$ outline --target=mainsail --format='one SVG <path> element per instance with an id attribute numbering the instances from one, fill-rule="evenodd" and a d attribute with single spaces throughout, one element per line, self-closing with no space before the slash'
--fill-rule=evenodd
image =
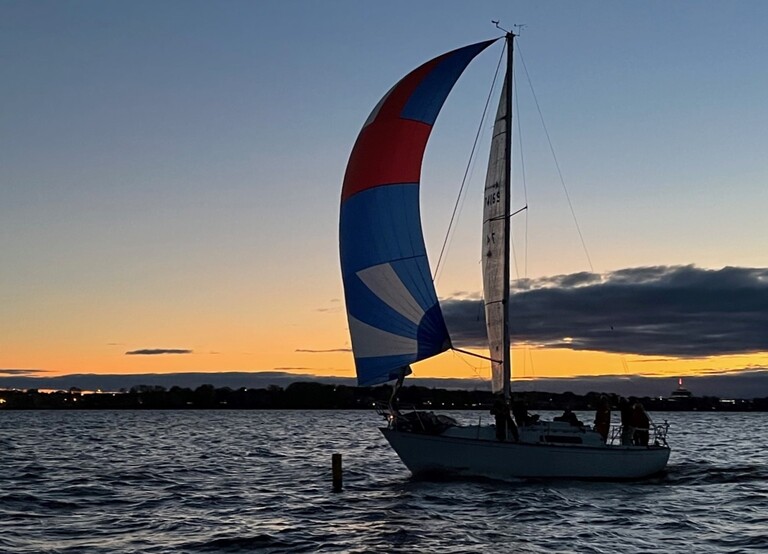
<path id="1" fill-rule="evenodd" d="M 505 356 L 503 334 L 505 312 L 504 297 L 505 209 L 505 198 L 507 187 L 504 186 L 505 175 L 506 131 L 506 103 L 502 92 L 495 122 L 485 187 L 483 226 L 483 286 L 486 324 L 490 356 L 492 360 L 492 385 L 494 393 L 503 389 L 503 360 Z"/>
<path id="2" fill-rule="evenodd" d="M 345 175 L 341 199 L 340 228 L 340 255 L 348 320 L 359 385 L 365 386 L 397 379 L 409 364 L 431 357 L 450 348 L 450 341 L 432 280 L 421 227 L 419 207 L 419 185 L 422 159 L 432 127 L 443 104 L 453 86 L 470 61 L 495 40 L 491 40 L 460 48 L 431 60 L 407 75 L 384 96 L 367 119 L 352 150 Z"/>
<path id="3" fill-rule="evenodd" d="M 492 392 L 504 391 L 505 397 L 509 397 L 509 384 L 511 376 L 509 349 L 509 325 L 507 305 L 509 293 L 509 278 L 510 270 L 509 253 L 510 227 L 509 222 L 511 181 L 510 168 L 511 146 L 511 99 L 508 93 L 511 89 L 511 38 L 507 38 L 510 44 L 507 73 L 496 115 L 486 177 L 484 202 L 482 260 L 483 264 L 483 286 L 486 324 L 492 368 Z"/>

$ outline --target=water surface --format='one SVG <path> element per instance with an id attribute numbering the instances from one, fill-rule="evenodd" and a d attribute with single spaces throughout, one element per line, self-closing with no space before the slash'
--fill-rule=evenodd
<path id="1" fill-rule="evenodd" d="M 656 421 L 670 420 L 672 453 L 667 474 L 637 483 L 603 483 L 568 481 L 497 482 L 478 480 L 435 482 L 414 480 L 377 430 L 379 419 L 373 412 L 227 411 L 0 411 L 0 551 L 18 553 L 145 552 L 529 552 L 533 553 L 584 552 L 768 552 L 768 463 L 764 449 L 768 442 L 764 413 L 652 413 Z M 344 492 L 331 493 L 330 457 L 335 451 L 344 454 Z M 451 413 L 462 421 L 477 423 L 479 412 Z M 588 422 L 593 414 L 579 413 Z"/>

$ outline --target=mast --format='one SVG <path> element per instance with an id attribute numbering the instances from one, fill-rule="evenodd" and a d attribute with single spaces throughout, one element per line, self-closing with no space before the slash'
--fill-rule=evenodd
<path id="1" fill-rule="evenodd" d="M 515 34 L 507 31 L 506 37 L 507 59 L 507 65 L 505 81 L 506 99 L 506 123 L 504 173 L 503 185 L 505 189 L 503 193 L 504 203 L 504 250 L 502 303 L 503 307 L 503 326 L 502 330 L 503 344 L 502 350 L 503 374 L 503 398 L 508 405 L 511 398 L 511 348 L 509 318 L 509 304 L 511 265 L 510 239 L 511 231 L 511 177 L 512 143 L 513 56 L 513 50 Z"/>

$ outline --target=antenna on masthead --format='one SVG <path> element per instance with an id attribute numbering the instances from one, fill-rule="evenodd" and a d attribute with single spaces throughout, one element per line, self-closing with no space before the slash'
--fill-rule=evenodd
<path id="1" fill-rule="evenodd" d="M 496 20 L 491 20 L 491 24 L 492 23 L 500 30 L 504 31 L 507 35 L 511 35 L 513 37 L 519 36 L 523 29 L 527 27 L 527 24 L 513 24 L 514 32 L 506 29 L 500 26 L 500 21 Z"/>
<path id="2" fill-rule="evenodd" d="M 500 26 L 500 21 L 498 20 L 491 20 L 491 24 L 492 22 L 495 26 L 497 28 L 503 31 L 507 34 L 510 34 L 510 31 Z"/>

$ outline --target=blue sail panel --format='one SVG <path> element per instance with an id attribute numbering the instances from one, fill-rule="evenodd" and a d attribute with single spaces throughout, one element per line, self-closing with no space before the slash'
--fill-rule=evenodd
<path id="1" fill-rule="evenodd" d="M 471 60 L 495 40 L 474 44 L 457 50 L 441 58 L 434 69 L 424 78 L 408 100 L 402 111 L 402 117 L 419 121 L 433 125 L 445 100 L 458 79 Z"/>
<path id="2" fill-rule="evenodd" d="M 435 355 L 449 348 L 450 342 L 433 284 L 421 230 L 418 202 L 418 183 L 373 188 L 355 195 L 342 205 L 340 249 L 348 317 L 359 381 L 361 385 L 388 381 L 406 365 Z"/>

